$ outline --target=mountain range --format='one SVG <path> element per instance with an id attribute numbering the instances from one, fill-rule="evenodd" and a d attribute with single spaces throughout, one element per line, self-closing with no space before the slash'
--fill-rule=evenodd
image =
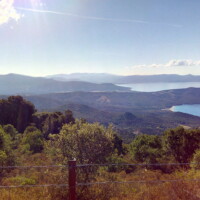
<path id="1" fill-rule="evenodd" d="M 93 122 L 97 121 L 106 125 L 109 123 L 113 123 L 119 129 L 122 136 L 128 140 L 138 133 L 156 134 L 160 134 L 167 128 L 173 128 L 180 125 L 191 127 L 199 127 L 200 122 L 200 118 L 188 114 L 171 112 L 168 108 L 175 105 L 188 104 L 200 104 L 200 88 L 192 88 L 173 90 L 168 90 L 156 92 L 139 92 L 131 91 L 130 88 L 118 86 L 112 83 L 93 83 L 78 79 L 77 77 L 72 80 L 64 81 L 59 79 L 55 80 L 49 77 L 35 77 L 13 74 L 6 75 L 0 75 L 0 98 L 5 98 L 10 95 L 20 94 L 26 99 L 33 103 L 38 111 L 60 111 L 62 112 L 68 109 L 72 110 L 76 118 L 85 118 L 88 122 Z M 146 83 L 152 81 L 156 82 L 176 81 L 177 82 L 198 81 L 199 76 L 195 76 L 189 75 L 185 76 L 173 75 L 155 75 L 150 76 L 137 76 L 123 77 L 126 82 L 134 78 L 135 83 L 141 81 L 145 78 Z M 117 80 L 115 75 L 99 74 L 88 74 L 92 77 L 100 82 L 100 77 L 102 81 L 110 78 L 114 83 L 114 78 Z M 87 76 L 85 73 L 85 80 Z M 81 73 L 79 75 L 83 77 Z M 87 81 L 92 81 L 91 79 Z"/>
<path id="2" fill-rule="evenodd" d="M 109 74 L 99 73 L 76 73 L 72 74 L 61 74 L 44 77 L 34 77 L 17 74 L 0 75 L 0 95 L 30 94 L 28 95 L 37 94 L 59 93 L 74 92 L 79 92 L 77 91 L 86 92 L 132 92 L 130 87 L 123 87 L 116 84 L 147 83 L 153 83 L 168 82 L 166 83 L 175 82 L 200 82 L 200 76 L 188 75 L 178 75 L 174 74 L 166 75 L 145 75 L 121 76 Z"/>
<path id="3" fill-rule="evenodd" d="M 66 82 L 54 80 L 52 79 L 48 79 L 44 77 L 34 77 L 15 74 L 9 74 L 5 75 L 0 75 L 0 94 L 6 95 L 23 94 L 41 94 L 54 93 L 58 92 L 60 93 L 65 92 L 84 91 L 86 92 L 91 91 L 89 92 L 98 91 L 130 91 L 130 89 L 126 87 L 123 87 L 117 86 L 111 83 L 105 83 L 99 84 L 95 83 L 91 83 L 83 81 L 70 81 Z"/>
<path id="4" fill-rule="evenodd" d="M 169 82 L 200 82 L 200 76 L 196 75 L 184 75 L 170 74 L 150 75 L 137 75 L 123 76 L 110 74 L 102 73 L 73 73 L 71 74 L 60 74 L 48 76 L 47 77 L 55 80 L 64 81 L 85 81 L 95 83 L 106 83 L 121 84 L 140 83 L 150 83 Z"/>

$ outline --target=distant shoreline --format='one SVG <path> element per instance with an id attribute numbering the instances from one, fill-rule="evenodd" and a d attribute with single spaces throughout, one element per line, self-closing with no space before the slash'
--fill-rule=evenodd
<path id="1" fill-rule="evenodd" d="M 174 110 L 174 106 L 173 106 L 170 108 L 161 109 L 161 110 L 166 111 L 174 112 L 173 108 Z"/>

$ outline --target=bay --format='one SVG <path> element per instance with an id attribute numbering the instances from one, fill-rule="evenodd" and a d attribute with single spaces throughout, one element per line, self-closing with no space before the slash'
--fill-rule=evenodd
<path id="1" fill-rule="evenodd" d="M 170 110 L 174 112 L 180 112 L 190 114 L 195 116 L 199 116 L 200 118 L 200 104 L 193 104 L 191 105 L 187 104 L 183 104 L 185 105 L 180 105 L 171 107 Z"/>
<path id="2" fill-rule="evenodd" d="M 142 83 L 124 84 L 116 84 L 119 86 L 130 87 L 132 91 L 149 92 L 155 92 L 165 90 L 175 89 L 190 88 L 188 87 L 200 88 L 200 82 L 167 82 L 163 82 L 159 83 Z"/>

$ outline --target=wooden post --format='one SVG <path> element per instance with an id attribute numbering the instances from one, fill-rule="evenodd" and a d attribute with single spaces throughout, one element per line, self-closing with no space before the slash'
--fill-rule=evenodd
<path id="1" fill-rule="evenodd" d="M 69 200 L 76 200 L 76 160 L 72 160 L 74 161 L 70 161 L 68 162 L 69 172 Z"/>

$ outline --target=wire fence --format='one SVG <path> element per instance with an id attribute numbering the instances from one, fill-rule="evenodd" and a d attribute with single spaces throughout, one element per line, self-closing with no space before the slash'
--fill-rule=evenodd
<path id="1" fill-rule="evenodd" d="M 69 178 L 68 183 L 50 184 L 41 184 L 13 185 L 0 185 L 0 189 L 4 189 L 23 188 L 51 188 L 49 187 L 68 188 L 70 192 L 70 188 L 74 189 L 76 187 L 80 187 L 89 186 L 87 187 L 98 185 L 122 184 L 156 184 L 165 183 L 186 182 L 184 181 L 191 182 L 200 182 L 200 178 L 195 178 L 187 179 L 181 178 L 157 180 L 141 180 L 143 179 L 138 180 L 118 181 L 113 180 L 105 181 L 101 181 L 81 182 L 77 182 L 76 176 L 77 176 L 76 170 L 79 169 L 93 167 L 104 167 L 117 166 L 122 167 L 120 166 L 137 167 L 158 166 L 185 166 L 196 165 L 200 165 L 200 163 L 139 163 L 135 164 L 123 163 L 116 163 L 94 164 L 76 164 L 76 161 L 70 161 L 74 163 L 66 165 L 52 165 L 30 166 L 1 166 L 0 169 L 3 170 L 12 170 L 17 169 L 21 170 L 38 169 L 52 169 L 61 168 L 65 169 L 68 173 Z M 189 193 L 188 190 L 187 193 Z"/>
<path id="2" fill-rule="evenodd" d="M 138 163 L 134 164 L 122 163 L 106 163 L 104 164 L 78 164 L 74 166 L 64 165 L 53 165 L 29 166 L 0 166 L 0 169 L 4 170 L 9 169 L 21 169 L 19 170 L 28 169 L 34 169 L 61 168 L 67 168 L 65 169 L 72 168 L 76 168 L 76 169 L 84 167 L 100 167 L 119 166 L 131 166 L 135 167 L 140 166 L 144 167 L 151 166 L 181 166 L 196 165 L 200 165 L 200 163 Z M 128 183 L 126 184 L 137 183 L 156 182 L 167 182 L 184 181 L 184 179 L 176 179 L 172 180 L 156 180 L 128 181 L 110 181 L 100 182 L 82 183 L 78 183 L 77 186 L 86 185 L 102 184 L 119 183 Z M 66 187 L 69 185 L 64 183 L 62 184 L 55 184 L 35 185 L 23 185 L 15 186 L 4 186 L 0 185 L 0 189 L 3 188 L 7 188 L 34 187 L 51 187 L 53 186 Z M 200 179 L 187 179 L 187 181 L 200 181 Z"/>
<path id="3" fill-rule="evenodd" d="M 36 168 L 65 168 L 69 166 L 67 165 L 45 165 L 41 166 L 0 166 L 0 169 L 21 169 Z"/>
<path id="4" fill-rule="evenodd" d="M 196 162 L 191 162 L 189 163 L 137 163 L 133 164 L 125 163 L 113 163 L 95 164 L 78 164 L 74 166 L 70 166 L 70 167 L 74 168 L 73 167 L 77 168 L 81 167 L 85 167 L 100 166 L 98 167 L 105 166 L 173 166 L 196 165 L 200 165 L 200 163 Z M 17 168 L 21 169 L 34 168 L 68 168 L 69 166 L 70 165 L 46 165 L 36 166 L 33 165 L 29 166 L 0 166 L 0 169 L 13 169 Z"/>

